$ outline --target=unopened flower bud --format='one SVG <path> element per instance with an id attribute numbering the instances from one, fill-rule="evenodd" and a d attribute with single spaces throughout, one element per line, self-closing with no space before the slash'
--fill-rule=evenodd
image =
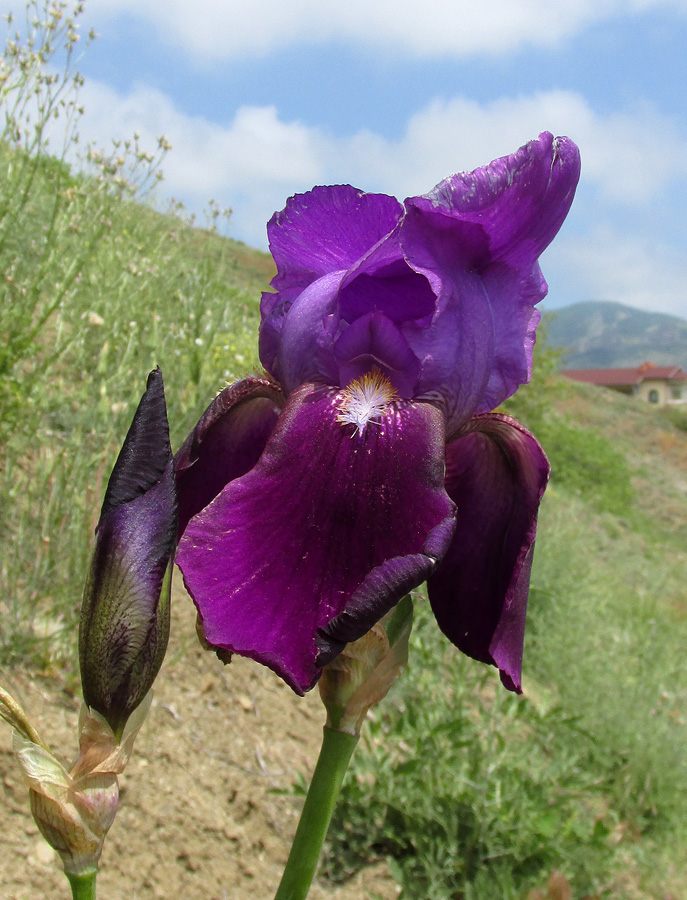
<path id="1" fill-rule="evenodd" d="M 357 736 L 369 709 L 384 698 L 392 685 L 406 667 L 408 658 L 408 642 L 412 627 L 413 609 L 410 597 L 406 596 L 362 637 L 346 646 L 338 656 L 324 667 L 319 683 L 320 693 L 327 712 L 327 728 Z"/>
<path id="2" fill-rule="evenodd" d="M 177 535 L 177 502 L 162 375 L 158 368 L 149 375 L 146 391 L 140 403 L 110 478 L 96 532 L 96 545 L 84 592 L 79 633 L 79 653 L 83 693 L 86 704 L 103 716 L 116 736 L 121 737 L 128 718 L 149 691 L 162 663 L 169 637 L 171 579 Z"/>
<path id="3" fill-rule="evenodd" d="M 93 710 L 83 706 L 79 726 L 79 755 L 69 772 L 39 739 L 34 732 L 14 723 L 13 747 L 29 790 L 32 815 L 41 833 L 48 843 L 61 857 L 65 873 L 69 876 L 85 875 L 96 870 L 106 835 L 115 817 L 119 796 L 117 775 L 123 771 L 131 753 L 135 737 L 149 709 L 150 699 L 140 705 L 128 721 L 120 740 L 103 717 Z"/>

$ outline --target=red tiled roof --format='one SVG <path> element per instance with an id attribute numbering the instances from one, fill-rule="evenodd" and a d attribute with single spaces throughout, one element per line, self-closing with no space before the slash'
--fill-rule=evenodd
<path id="1" fill-rule="evenodd" d="M 630 386 L 637 385 L 646 380 L 687 381 L 687 374 L 677 366 L 657 366 L 652 363 L 647 362 L 637 367 L 631 368 L 592 369 L 562 370 L 561 374 L 573 380 L 605 386 Z"/>

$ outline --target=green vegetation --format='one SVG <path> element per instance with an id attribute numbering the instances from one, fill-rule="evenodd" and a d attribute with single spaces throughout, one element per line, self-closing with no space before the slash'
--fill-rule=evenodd
<path id="1" fill-rule="evenodd" d="M 179 207 L 161 215 L 145 203 L 159 178 L 166 142 L 162 136 L 153 156 L 139 147 L 135 137 L 107 152 L 87 147 L 71 168 L 64 160 L 78 151 L 78 75 L 70 64 L 79 17 L 64 5 L 34 2 L 29 6 L 30 37 L 11 35 L 0 63 L 0 102 L 6 127 L 0 136 L 0 515 L 0 659 L 5 661 L 35 653 L 43 664 L 73 650 L 71 639 L 103 486 L 151 367 L 160 363 L 169 395 L 172 436 L 177 444 L 218 389 L 258 363 L 256 342 L 260 292 L 270 279 L 271 259 L 218 235 L 222 211 L 211 206 L 206 229 L 197 229 Z M 63 157 L 53 158 L 55 112 L 64 126 Z M 60 75 L 52 74 L 62 60 Z"/>
<path id="2" fill-rule="evenodd" d="M 687 431 L 687 406 L 670 406 L 662 409 L 661 412 L 675 427 L 683 431 Z"/>
<path id="3" fill-rule="evenodd" d="M 593 894 L 618 900 L 685 894 L 685 715 L 687 694 L 684 574 L 687 557 L 687 437 L 683 423 L 622 396 L 558 379 L 555 353 L 538 347 L 534 379 L 507 407 L 538 435 L 552 459 L 553 473 L 540 518 L 526 649 L 524 697 L 506 694 L 492 671 L 459 655 L 440 634 L 420 597 L 409 670 L 369 723 L 336 815 L 323 876 L 338 880 L 373 860 L 388 859 L 408 900 L 512 900 L 545 883 L 554 867 L 570 878 L 575 898 Z M 0 660 L 71 666 L 73 637 L 90 543 L 106 478 L 150 369 L 158 362 L 164 370 L 175 447 L 218 388 L 257 365 L 258 302 L 272 272 L 269 258 L 218 235 L 212 223 L 200 230 L 177 209 L 162 214 L 144 203 L 156 182 L 166 143 L 151 157 L 133 139 L 107 154 L 90 147 L 69 167 L 79 114 L 69 48 L 75 24 L 62 6 L 49 13 L 38 8 L 33 44 L 10 43 L 0 67 L 0 100 L 7 124 L 0 140 L 0 505 Z M 59 106 L 67 125 L 63 158 L 48 156 L 47 122 Z M 22 119 L 39 86 L 39 129 Z M 45 73 L 57 58 L 67 64 L 57 83 Z"/>
<path id="4" fill-rule="evenodd" d="M 551 462 L 553 482 L 578 495 L 584 495 L 597 511 L 606 511 L 621 517 L 632 517 L 635 494 L 631 482 L 630 471 L 624 454 L 612 439 L 595 429 L 587 427 L 562 415 L 557 401 L 566 394 L 566 384 L 554 375 L 560 356 L 559 352 L 548 348 L 544 342 L 548 323 L 546 319 L 540 329 L 540 345 L 537 351 L 535 377 L 509 402 L 508 411 L 521 420 L 537 435 Z"/>

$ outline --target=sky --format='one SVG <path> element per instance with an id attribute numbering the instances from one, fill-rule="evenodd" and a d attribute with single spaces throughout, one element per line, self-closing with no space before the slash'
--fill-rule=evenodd
<path id="1" fill-rule="evenodd" d="M 140 132 L 143 144 L 154 148 L 156 136 L 164 134 L 173 147 L 165 159 L 162 195 L 182 199 L 190 210 L 201 211 L 210 198 L 233 210 L 227 233 L 253 246 L 267 249 L 266 222 L 289 196 L 318 184 L 342 183 L 403 198 L 427 191 L 451 172 L 472 169 L 511 152 L 544 130 L 571 137 L 582 150 L 582 178 L 569 218 L 541 261 L 550 289 L 545 309 L 585 300 L 607 300 L 687 317 L 687 0 L 429 0 L 148 0 L 87 0 L 81 31 L 93 27 L 99 36 L 85 51 L 78 65 L 84 76 L 82 136 L 107 148 L 112 140 Z"/>

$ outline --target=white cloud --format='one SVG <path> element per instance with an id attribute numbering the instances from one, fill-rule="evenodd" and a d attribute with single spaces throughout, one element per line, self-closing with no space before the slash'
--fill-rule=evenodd
<path id="1" fill-rule="evenodd" d="M 86 111 L 80 125 L 82 141 L 93 141 L 107 150 L 113 138 L 126 139 L 138 130 L 143 148 L 154 149 L 158 136 L 164 135 L 174 147 L 164 162 L 164 194 L 184 201 L 191 210 L 200 212 L 210 198 L 235 209 L 237 236 L 258 246 L 265 246 L 265 223 L 273 211 L 282 206 L 285 198 L 297 188 L 304 190 L 316 183 L 327 180 L 320 137 L 316 130 L 297 123 L 280 121 L 274 107 L 246 107 L 239 109 L 229 126 L 221 126 L 200 117 L 189 116 L 179 111 L 168 98 L 157 90 L 142 86 L 127 95 L 121 95 L 105 85 L 90 80 L 79 95 Z"/>
<path id="2" fill-rule="evenodd" d="M 593 299 L 615 301 L 646 310 L 668 313 L 687 318 L 687 259 L 684 254 L 662 242 L 649 233 L 638 236 L 627 236 L 606 223 L 593 227 L 585 236 L 560 238 L 551 248 L 551 261 L 556 280 L 561 286 L 574 284 L 574 300 Z"/>
<path id="3" fill-rule="evenodd" d="M 572 137 L 581 148 L 584 181 L 595 184 L 609 201 L 640 205 L 652 200 L 673 181 L 687 176 L 687 133 L 681 132 L 676 121 L 660 114 L 647 105 L 605 116 L 597 114 L 578 93 L 551 90 L 525 97 L 503 98 L 484 105 L 459 97 L 446 101 L 436 100 L 410 118 L 403 138 L 394 145 L 379 146 L 380 139 L 373 135 L 360 135 L 351 142 L 349 158 L 385 183 L 385 188 L 399 193 L 412 194 L 427 190 L 439 173 L 448 174 L 457 168 L 472 169 L 495 157 L 509 153 L 545 129 Z"/>
<path id="4" fill-rule="evenodd" d="M 661 6 L 687 12 L 687 0 L 504 0 L 494 0 L 481 4 L 468 0 L 412 0 L 402 3 L 397 0 L 257 0 L 195 0 L 194 4 L 183 0 L 91 0 L 88 8 L 101 15 L 133 15 L 146 19 L 169 40 L 197 57 L 229 58 L 263 54 L 286 45 L 315 43 L 333 40 L 425 56 L 448 54 L 462 56 L 477 52 L 500 53 L 526 45 L 550 46 L 578 32 L 593 22 Z"/>
<path id="5" fill-rule="evenodd" d="M 318 183 L 350 182 L 366 190 L 379 190 L 402 197 L 425 191 L 455 169 L 469 169 L 512 151 L 545 128 L 572 136 L 582 148 L 583 182 L 570 224 L 546 256 L 546 273 L 557 296 L 572 287 L 578 298 L 612 299 L 638 306 L 687 315 L 687 261 L 653 235 L 628 238 L 627 231 L 639 236 L 646 213 L 662 199 L 669 209 L 670 192 L 687 179 L 687 138 L 673 122 L 647 107 L 604 116 L 594 112 L 579 94 L 549 91 L 528 97 L 506 98 L 484 105 L 462 98 L 433 102 L 410 118 L 404 133 L 396 142 L 368 131 L 337 139 L 303 123 L 282 121 L 274 107 L 243 107 L 226 126 L 183 114 L 161 92 L 141 86 L 125 97 L 98 83 L 89 82 L 81 95 L 87 111 L 82 124 L 82 137 L 106 145 L 110 137 L 126 137 L 139 130 L 144 146 L 154 147 L 156 137 L 164 132 L 174 147 L 165 163 L 165 190 L 199 212 L 210 197 L 234 209 L 231 234 L 256 246 L 266 247 L 265 224 L 275 210 L 282 208 L 288 196 Z M 614 231 L 610 223 L 628 222 L 626 232 Z"/>

